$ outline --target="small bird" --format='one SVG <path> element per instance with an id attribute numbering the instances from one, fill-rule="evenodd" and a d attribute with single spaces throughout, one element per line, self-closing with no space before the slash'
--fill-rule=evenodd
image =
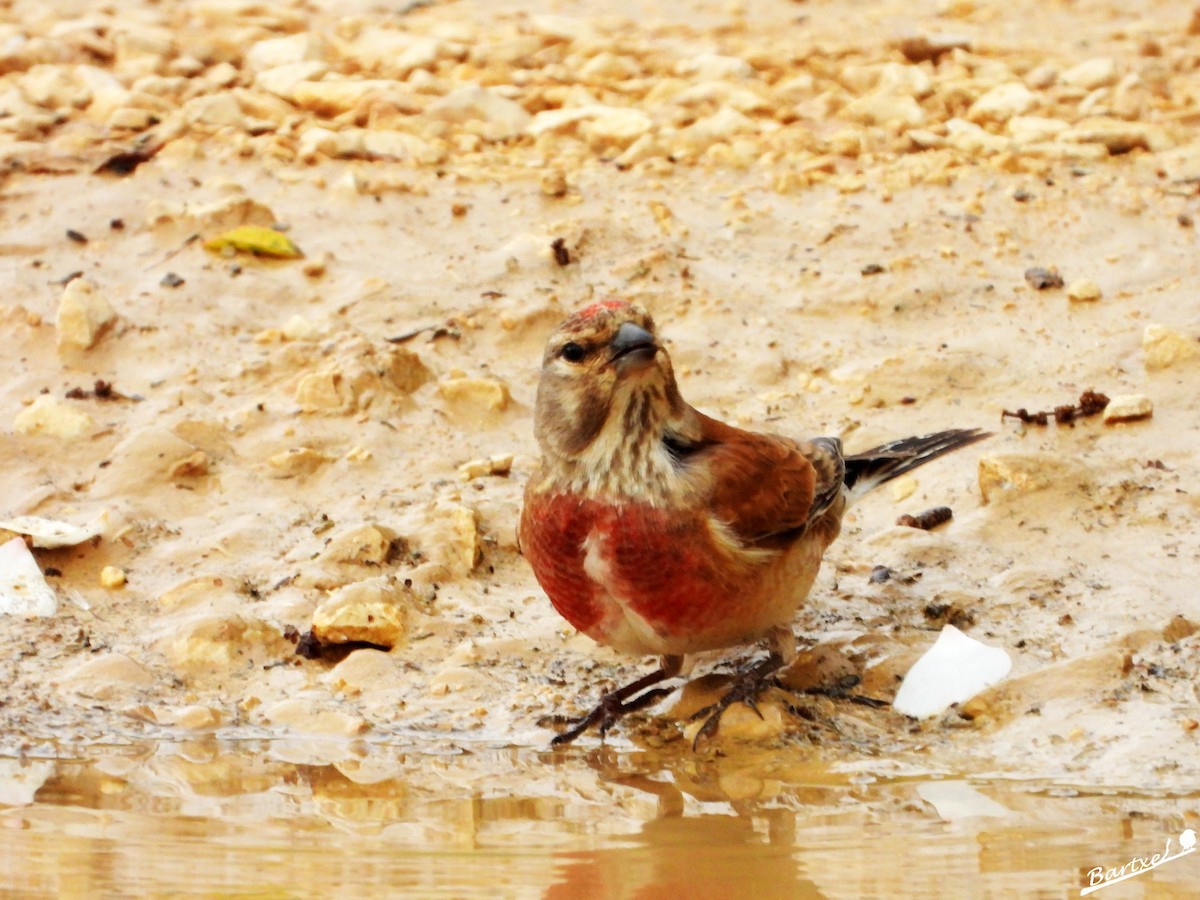
<path id="1" fill-rule="evenodd" d="M 825 551 L 838 534 L 849 501 L 882 483 L 988 435 L 976 429 L 953 430 L 895 441 L 852 456 L 843 455 L 840 439 L 823 437 L 801 440 L 735 428 L 695 410 L 681 396 L 669 357 L 646 310 L 620 299 L 606 299 L 580 309 L 553 332 L 545 349 L 535 408 L 535 433 L 543 457 L 526 486 L 518 533 L 520 548 L 554 607 L 568 622 L 600 644 L 631 654 L 660 657 L 660 668 L 602 697 L 597 706 L 554 739 L 555 745 L 570 742 L 596 724 L 602 737 L 622 715 L 649 705 L 672 692 L 658 685 L 682 673 L 686 656 L 766 640 L 768 656 L 742 672 L 719 702 L 700 712 L 708 716 L 695 740 L 715 734 L 722 711 L 738 700 L 752 705 L 778 669 L 792 661 L 797 651 L 791 621 L 811 589 Z"/>

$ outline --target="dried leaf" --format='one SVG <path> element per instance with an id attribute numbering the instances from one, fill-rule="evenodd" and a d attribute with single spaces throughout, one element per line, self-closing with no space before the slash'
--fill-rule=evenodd
<path id="1" fill-rule="evenodd" d="M 303 253 L 285 234 L 270 228 L 251 225 L 242 225 L 204 242 L 204 247 L 211 251 L 229 255 L 238 252 L 242 252 L 277 258 L 303 258 Z"/>

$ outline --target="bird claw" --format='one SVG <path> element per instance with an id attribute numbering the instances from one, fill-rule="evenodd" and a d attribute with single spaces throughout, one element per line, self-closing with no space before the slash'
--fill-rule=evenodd
<path id="1" fill-rule="evenodd" d="M 598 725 L 598 733 L 602 740 L 615 724 L 627 714 L 644 708 L 673 693 L 674 688 L 653 688 L 652 685 L 674 676 L 675 672 L 661 669 L 630 684 L 602 696 L 599 702 L 589 713 L 577 718 L 570 718 L 562 716 L 547 716 L 539 720 L 539 724 L 552 725 L 566 724 L 572 726 L 551 740 L 552 748 L 570 744 L 594 725 Z"/>
<path id="2" fill-rule="evenodd" d="M 705 720 L 693 739 L 693 751 L 697 750 L 701 743 L 709 739 L 717 733 L 721 716 L 731 706 L 739 702 L 744 703 L 762 719 L 763 714 L 758 705 L 758 699 L 765 690 L 779 684 L 774 674 L 783 664 L 783 658 L 773 653 L 765 659 L 740 671 L 729 689 L 718 701 L 694 712 L 687 721 Z"/>

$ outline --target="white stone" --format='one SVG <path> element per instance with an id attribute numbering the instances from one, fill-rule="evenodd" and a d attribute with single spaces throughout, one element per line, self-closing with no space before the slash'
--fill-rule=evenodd
<path id="1" fill-rule="evenodd" d="M 245 66 L 253 72 L 260 72 L 290 64 L 325 60 L 328 50 L 326 42 L 315 32 L 306 31 L 284 37 L 266 39 L 253 44 L 245 53 Z"/>
<path id="2" fill-rule="evenodd" d="M 886 63 L 880 69 L 877 88 L 898 95 L 905 95 L 920 99 L 933 92 L 933 82 L 927 71 L 920 66 L 895 63 Z"/>
<path id="3" fill-rule="evenodd" d="M 948 141 L 951 145 L 967 153 L 981 154 L 1005 152 L 1011 148 L 1011 139 L 1004 136 L 992 134 L 976 124 L 959 118 L 952 118 L 946 122 Z"/>
<path id="4" fill-rule="evenodd" d="M 431 118 L 459 124 L 473 121 L 485 123 L 489 126 L 487 138 L 501 140 L 517 136 L 527 128 L 532 118 L 522 105 L 483 87 L 473 85 L 458 89 L 431 103 L 425 114 Z"/>
<path id="5" fill-rule="evenodd" d="M 328 64 L 318 60 L 306 60 L 277 66 L 257 72 L 254 83 L 256 88 L 290 101 L 294 98 L 296 86 L 302 82 L 319 80 L 328 70 Z"/>
<path id="6" fill-rule="evenodd" d="M 57 597 L 52 587 L 47 583 L 37 562 L 21 538 L 14 538 L 0 546 L 0 615 L 51 616 L 57 612 Z"/>
<path id="7" fill-rule="evenodd" d="M 1118 72 L 1115 60 L 1109 57 L 1102 57 L 1085 61 L 1061 73 L 1059 80 L 1065 84 L 1089 90 L 1114 85 L 1118 79 Z"/>
<path id="8" fill-rule="evenodd" d="M 750 77 L 755 74 L 755 69 L 750 63 L 739 57 L 710 53 L 701 53 L 689 58 L 681 60 L 675 65 L 675 73 L 679 75 L 693 75 L 699 80 L 727 80 Z"/>
<path id="9" fill-rule="evenodd" d="M 544 133 L 570 129 L 584 122 L 589 122 L 593 134 L 621 138 L 630 142 L 650 130 L 653 125 L 652 120 L 642 111 L 632 108 L 606 106 L 601 104 L 590 104 L 582 106 L 542 111 L 533 117 L 527 128 L 527 132 L 535 137 Z"/>
<path id="10" fill-rule="evenodd" d="M 92 430 L 94 423 L 89 415 L 67 404 L 61 403 L 49 395 L 38 396 L 35 402 L 21 411 L 14 419 L 14 430 L 22 434 L 41 434 L 64 439 L 77 438 Z"/>
<path id="11" fill-rule="evenodd" d="M 926 118 L 925 111 L 914 97 L 896 94 L 888 90 L 876 90 L 860 97 L 845 106 L 841 112 L 843 118 L 869 125 L 898 125 L 908 127 L 915 127 L 924 123 Z"/>
<path id="12" fill-rule="evenodd" d="M 1102 296 L 1102 292 L 1099 286 L 1093 281 L 1086 279 L 1081 279 L 1073 282 L 1068 286 L 1068 299 L 1073 302 L 1091 302 L 1098 301 Z"/>
<path id="13" fill-rule="evenodd" d="M 362 79 L 342 81 L 302 81 L 292 87 L 292 99 L 298 106 L 323 115 L 337 115 L 354 109 L 370 98 L 386 102 L 394 99 L 401 102 L 411 97 L 410 89 L 392 80 L 384 79 Z"/>
<path id="14" fill-rule="evenodd" d="M 227 91 L 204 95 L 189 100 L 183 107 L 183 113 L 187 122 L 218 127 L 228 127 L 241 128 L 245 122 L 245 117 L 235 96 Z"/>
<path id="15" fill-rule="evenodd" d="M 102 514 L 86 526 L 78 526 L 62 521 L 36 516 L 21 516 L 0 520 L 0 529 L 30 537 L 34 547 L 49 549 L 78 545 L 101 534 L 107 523 L 107 514 Z"/>
<path id="16" fill-rule="evenodd" d="M 402 591 L 392 584 L 379 580 L 371 582 L 359 582 L 344 586 L 320 603 L 313 614 L 311 628 L 314 636 L 322 643 L 364 642 L 391 649 L 403 641 L 407 630 L 407 612 Z"/>
<path id="17" fill-rule="evenodd" d="M 1153 413 L 1153 402 L 1147 395 L 1133 394 L 1131 395 L 1118 395 L 1111 398 L 1103 413 L 1103 418 L 1106 425 L 1138 420 L 1150 417 Z"/>
<path id="18" fill-rule="evenodd" d="M 905 676 L 893 703 L 895 709 L 905 715 L 922 718 L 938 715 L 954 704 L 964 702 L 1008 675 L 1012 666 L 1011 658 L 1003 648 L 987 646 L 967 636 L 953 626 L 946 625 L 934 645 L 917 661 Z"/>
<path id="19" fill-rule="evenodd" d="M 102 335 L 115 321 L 116 315 L 110 304 L 99 292 L 95 283 L 83 277 L 74 279 L 66 286 L 60 299 L 56 315 L 56 338 L 59 351 L 84 351 L 95 345 Z"/>
<path id="20" fill-rule="evenodd" d="M 975 121 L 984 121 L 1005 122 L 1015 116 L 1021 115 L 1028 111 L 1036 102 L 1037 96 L 1020 82 L 1012 82 L 998 85 L 985 93 L 972 104 L 968 112 L 968 117 Z"/>
<path id="21" fill-rule="evenodd" d="M 1151 324 L 1146 326 L 1143 336 L 1144 363 L 1147 370 L 1161 370 L 1194 358 L 1200 353 L 1200 343 L 1160 324 Z"/>
<path id="22" fill-rule="evenodd" d="M 1007 121 L 1006 130 L 1019 144 L 1039 143 L 1045 141 L 1052 140 L 1069 128 L 1069 124 L 1063 120 L 1040 116 L 1013 116 Z"/>

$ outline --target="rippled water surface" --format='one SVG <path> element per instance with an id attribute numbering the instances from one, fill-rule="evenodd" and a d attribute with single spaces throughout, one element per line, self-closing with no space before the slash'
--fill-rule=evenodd
<path id="1" fill-rule="evenodd" d="M 646 897 L 1078 896 L 1094 867 L 1114 867 L 1179 845 L 1179 836 L 1200 805 L 1200 795 L 1166 796 L 1089 791 L 1062 785 L 944 778 L 906 779 L 828 771 L 812 760 L 664 758 L 605 749 L 554 754 L 511 750 L 409 754 L 392 748 L 300 742 L 208 743 L 94 749 L 66 758 L 0 759 L 0 893 L 18 897 L 220 896 L 227 897 L 395 896 L 434 897 Z M 1195 896 L 1200 879 L 1200 854 L 1192 854 L 1091 896 Z"/>

